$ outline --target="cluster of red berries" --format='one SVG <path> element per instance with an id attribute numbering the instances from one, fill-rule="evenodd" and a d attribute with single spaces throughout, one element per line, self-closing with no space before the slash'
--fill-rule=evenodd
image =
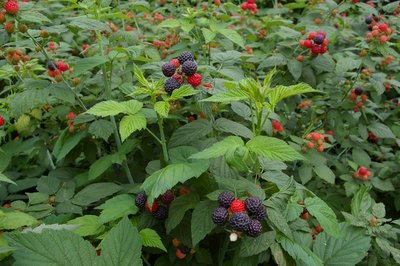
<path id="1" fill-rule="evenodd" d="M 305 137 L 308 142 L 302 147 L 302 151 L 306 153 L 307 149 L 315 149 L 319 152 L 323 152 L 324 151 L 324 147 L 323 145 L 325 141 L 325 139 L 324 135 L 316 132 L 312 132 Z"/>
<path id="2" fill-rule="evenodd" d="M 284 129 L 280 122 L 279 122 L 275 120 L 273 120 L 272 123 L 273 130 L 273 134 L 275 134 L 279 132 L 283 132 Z"/>
<path id="3" fill-rule="evenodd" d="M 5 120 L 3 116 L 0 115 L 0 127 L 4 125 L 5 124 Z"/>
<path id="4" fill-rule="evenodd" d="M 162 41 L 158 40 L 153 40 L 153 46 L 158 49 L 160 49 L 162 54 L 162 58 L 164 58 L 171 53 L 168 49 L 179 42 L 179 35 L 174 31 L 171 32 L 173 33 L 168 34 L 165 39 L 165 40 Z"/>
<path id="5" fill-rule="evenodd" d="M 188 123 L 192 122 L 196 120 L 200 117 L 201 119 L 205 119 L 206 117 L 204 113 L 205 112 L 199 112 L 199 115 L 195 114 L 191 114 L 187 116 L 187 119 Z"/>
<path id="6" fill-rule="evenodd" d="M 48 43 L 48 47 L 45 49 L 48 51 L 56 51 L 59 47 L 58 45 L 51 41 L 51 42 Z"/>
<path id="7" fill-rule="evenodd" d="M 368 141 L 371 143 L 376 143 L 379 139 L 374 133 L 370 132 L 368 132 Z"/>
<path id="8" fill-rule="evenodd" d="M 25 62 L 29 60 L 29 56 L 28 55 L 24 55 L 22 50 L 18 50 L 10 49 L 12 50 L 8 50 L 7 55 L 5 58 L 14 65 L 18 65 L 18 64 L 20 61 Z"/>
<path id="9" fill-rule="evenodd" d="M 302 108 L 306 108 L 311 106 L 311 101 L 306 101 L 308 100 L 304 101 L 303 101 L 298 104 L 298 107 Z"/>
<path id="10" fill-rule="evenodd" d="M 349 96 L 350 101 L 356 101 L 359 99 L 360 99 L 353 108 L 354 112 L 358 112 L 360 107 L 361 108 L 362 108 L 364 104 L 364 103 L 368 98 L 368 96 L 367 95 L 363 93 L 363 89 L 359 87 L 352 89 Z"/>
<path id="11" fill-rule="evenodd" d="M 59 61 L 56 63 L 52 61 L 49 61 L 47 64 L 48 71 L 48 75 L 52 77 L 56 77 L 63 74 L 64 72 L 69 70 L 71 73 L 72 69 L 69 68 L 68 64 L 61 61 Z"/>
<path id="12" fill-rule="evenodd" d="M 189 254 L 194 254 L 195 252 L 195 250 L 188 247 L 182 243 L 178 239 L 174 238 L 172 241 L 173 246 L 177 249 L 176 250 L 175 254 L 178 259 L 182 260 Z"/>
<path id="13" fill-rule="evenodd" d="M 371 171 L 369 171 L 366 167 L 362 166 L 353 174 L 353 176 L 357 181 L 360 177 L 363 181 L 368 181 L 369 177 L 372 175 Z"/>
<path id="14" fill-rule="evenodd" d="M 253 0 L 248 0 L 241 5 L 242 10 L 247 11 L 245 10 L 249 10 L 252 14 L 256 14 L 258 12 L 257 8 L 257 4 L 253 2 L 255 1 Z"/>
<path id="15" fill-rule="evenodd" d="M 322 31 L 318 31 L 320 32 L 310 32 L 306 40 L 300 40 L 299 43 L 302 47 L 306 48 L 311 50 L 312 55 L 323 54 L 327 52 L 328 46 L 328 40 L 326 37 L 326 33 Z"/>
<path id="16" fill-rule="evenodd" d="M 248 236 L 255 237 L 262 233 L 262 222 L 266 216 L 266 209 L 260 198 L 251 196 L 246 198 L 244 201 L 236 198 L 232 192 L 225 191 L 220 194 L 218 198 L 219 207 L 218 207 L 213 211 L 212 218 L 213 222 L 218 225 L 224 225 L 228 223 L 231 230 L 237 235 L 236 232 L 241 233 L 246 233 Z"/>
<path id="17" fill-rule="evenodd" d="M 391 35 L 393 31 L 386 23 L 377 24 L 377 21 L 381 20 L 380 19 L 380 18 L 375 16 L 376 17 L 368 17 L 364 20 L 368 25 L 368 27 L 370 31 L 366 33 L 366 40 L 369 41 L 378 40 L 380 44 L 384 44 L 385 43 L 390 39 L 390 35 Z"/>
<path id="18" fill-rule="evenodd" d="M 0 11 L 0 23 L 4 23 L 3 28 L 4 26 L 4 30 L 8 33 L 12 33 L 15 31 L 15 27 L 14 22 L 10 21 L 6 22 L 6 18 L 5 14 L 7 14 L 11 16 L 14 16 L 19 10 L 19 6 L 17 2 L 13 0 L 7 0 L 5 4 L 4 5 L 4 9 Z"/>
<path id="19" fill-rule="evenodd" d="M 73 133 L 75 129 L 74 124 L 73 126 L 73 121 L 76 117 L 76 114 L 73 112 L 69 112 L 66 116 L 67 120 L 68 130 L 70 133 Z"/>
<path id="20" fill-rule="evenodd" d="M 383 65 L 389 65 L 393 63 L 393 61 L 394 57 L 390 55 L 385 57 L 381 60 L 380 64 Z"/>
<path id="21" fill-rule="evenodd" d="M 175 196 L 173 192 L 169 190 L 163 194 L 157 199 L 154 200 L 152 206 L 149 206 L 145 192 L 142 192 L 137 195 L 135 199 L 135 204 L 138 208 L 143 210 L 143 209 L 147 212 L 152 214 L 155 218 L 159 220 L 163 220 L 167 218 L 168 214 L 168 211 L 167 206 L 169 206 L 175 198 Z M 163 204 L 165 205 L 161 205 L 161 203 Z"/>

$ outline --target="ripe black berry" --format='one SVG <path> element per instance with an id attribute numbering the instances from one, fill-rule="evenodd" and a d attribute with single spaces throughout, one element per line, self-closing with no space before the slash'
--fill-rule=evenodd
<path id="1" fill-rule="evenodd" d="M 178 58 L 180 64 L 182 64 L 187 61 L 194 61 L 194 57 L 191 52 L 187 51 L 185 51 L 181 53 Z"/>
<path id="2" fill-rule="evenodd" d="M 247 234 L 252 237 L 255 237 L 261 234 L 262 230 L 262 225 L 260 221 L 256 220 L 251 220 L 249 224 L 248 225 Z"/>
<path id="3" fill-rule="evenodd" d="M 172 77 L 175 73 L 176 69 L 175 65 L 174 65 L 170 63 L 165 63 L 164 65 L 163 63 L 162 70 L 163 74 L 167 77 Z"/>
<path id="4" fill-rule="evenodd" d="M 315 43 L 320 45 L 321 44 L 323 43 L 325 38 L 322 34 L 318 34 L 315 38 L 314 41 Z"/>
<path id="5" fill-rule="evenodd" d="M 253 218 L 257 220 L 261 221 L 265 218 L 267 213 L 266 210 L 265 206 L 261 205 L 259 209 L 255 212 Z"/>
<path id="6" fill-rule="evenodd" d="M 159 220 L 163 220 L 167 218 L 168 215 L 168 211 L 166 207 L 164 206 L 159 206 L 159 207 L 155 213 L 153 214 L 155 218 Z"/>
<path id="7" fill-rule="evenodd" d="M 226 192 L 223 192 L 219 195 L 218 200 L 219 206 L 226 208 L 229 208 L 231 204 L 235 198 L 235 197 L 233 193 L 228 191 L 224 191 Z"/>
<path id="8" fill-rule="evenodd" d="M 47 64 L 48 71 L 49 70 L 53 71 L 56 70 L 56 66 L 55 62 L 51 61 L 50 60 Z"/>
<path id="9" fill-rule="evenodd" d="M 184 73 L 188 76 L 190 76 L 196 73 L 197 69 L 197 64 L 193 61 L 187 61 L 182 64 L 182 72 Z"/>
<path id="10" fill-rule="evenodd" d="M 257 213 L 260 208 L 261 208 L 262 204 L 262 202 L 260 198 L 258 197 L 250 197 L 246 199 L 245 202 L 247 210 L 252 214 L 253 214 Z"/>
<path id="11" fill-rule="evenodd" d="M 168 191 L 161 195 L 159 199 L 165 204 L 168 205 L 175 199 L 175 197 L 172 191 L 168 190 L 170 191 Z"/>
<path id="12" fill-rule="evenodd" d="M 182 244 L 178 246 L 178 248 L 182 253 L 186 254 L 186 255 L 190 253 L 190 249 L 186 246 Z"/>
<path id="13" fill-rule="evenodd" d="M 361 95 L 363 93 L 363 89 L 358 87 L 356 89 L 355 87 L 354 93 L 357 95 Z"/>
<path id="14" fill-rule="evenodd" d="M 212 215 L 212 219 L 215 224 L 222 225 L 226 223 L 228 219 L 228 213 L 227 209 L 222 207 L 219 207 L 215 209 Z"/>
<path id="15" fill-rule="evenodd" d="M 138 194 L 135 199 L 135 204 L 138 208 L 142 209 L 144 208 L 147 201 L 147 197 L 145 193 L 146 192 L 142 192 Z"/>
<path id="16" fill-rule="evenodd" d="M 178 81 L 174 79 L 170 78 L 166 80 L 164 84 L 164 88 L 167 93 L 171 94 L 173 91 L 174 90 L 180 87 L 181 85 L 182 84 Z"/>
<path id="17" fill-rule="evenodd" d="M 366 17 L 365 19 L 365 23 L 367 24 L 371 24 L 373 20 L 373 18 L 369 16 L 370 17 Z"/>
<path id="18" fill-rule="evenodd" d="M 230 224 L 233 230 L 241 232 L 243 232 L 247 231 L 248 227 L 249 224 L 251 220 L 249 216 L 245 213 L 234 213 L 231 219 Z"/>

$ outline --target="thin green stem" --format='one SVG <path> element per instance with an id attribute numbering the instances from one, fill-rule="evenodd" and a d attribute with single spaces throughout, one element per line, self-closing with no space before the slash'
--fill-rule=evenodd
<path id="1" fill-rule="evenodd" d="M 367 125 L 369 125 L 370 124 L 365 112 L 363 106 L 362 108 L 361 106 L 360 111 Z"/>
<path id="2" fill-rule="evenodd" d="M 157 137 L 150 129 L 146 127 L 146 130 L 161 144 L 162 144 L 162 140 L 161 142 L 160 138 Z"/>
<path id="3" fill-rule="evenodd" d="M 256 133 L 255 125 L 254 120 L 254 115 L 252 102 L 251 100 L 249 101 L 250 105 L 251 117 L 252 127 L 253 135 L 257 134 Z"/>
<path id="4" fill-rule="evenodd" d="M 167 148 L 166 144 L 166 140 L 163 125 L 163 120 L 157 113 L 158 126 L 159 126 L 161 141 L 162 150 L 165 163 L 168 163 L 169 161 L 169 157 Z"/>
<path id="5" fill-rule="evenodd" d="M 208 65 L 211 65 L 211 43 L 209 43 L 208 46 Z"/>

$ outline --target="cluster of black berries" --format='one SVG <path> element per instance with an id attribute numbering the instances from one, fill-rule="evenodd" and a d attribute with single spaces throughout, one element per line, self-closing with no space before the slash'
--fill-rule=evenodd
<path id="1" fill-rule="evenodd" d="M 222 192 L 218 198 L 219 207 L 214 210 L 212 217 L 213 223 L 220 225 L 224 225 L 229 222 L 229 225 L 231 229 L 237 232 L 248 233 L 246 234 L 252 237 L 255 237 L 261 234 L 262 230 L 262 226 L 261 222 L 266 216 L 266 209 L 262 202 L 260 198 L 251 196 L 245 199 L 245 201 L 239 199 L 235 199 L 234 193 L 230 192 Z"/>
<path id="2" fill-rule="evenodd" d="M 181 53 L 177 59 L 173 59 L 169 62 L 164 64 L 162 68 L 163 75 L 169 78 L 164 82 L 164 88 L 166 92 L 170 94 L 176 89 L 180 87 L 186 82 L 191 85 L 195 87 L 200 85 L 202 80 L 202 76 L 200 74 L 196 73 L 197 69 L 197 65 L 191 52 L 186 51 Z"/>
<path id="3" fill-rule="evenodd" d="M 138 208 L 143 210 L 143 209 L 147 212 L 152 214 L 155 218 L 159 220 L 163 220 L 167 218 L 168 214 L 168 211 L 167 206 L 171 204 L 171 202 L 175 199 L 175 195 L 172 191 L 168 191 L 163 194 L 157 199 L 154 200 L 152 206 L 150 207 L 147 200 L 147 196 L 144 191 L 140 193 L 136 196 L 135 200 L 135 204 Z M 163 205 L 159 204 L 161 203 L 165 205 Z"/>

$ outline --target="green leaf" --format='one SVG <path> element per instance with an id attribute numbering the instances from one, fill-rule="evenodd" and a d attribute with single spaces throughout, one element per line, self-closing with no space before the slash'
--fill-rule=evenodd
<path id="1" fill-rule="evenodd" d="M 288 97 L 305 93 L 314 92 L 319 92 L 307 84 L 303 83 L 298 84 L 290 86 L 282 86 L 280 85 L 270 89 L 267 93 L 268 98 L 269 102 L 272 106 L 276 106 L 280 101 Z"/>
<path id="2" fill-rule="evenodd" d="M 67 155 L 77 146 L 82 139 L 86 137 L 87 133 L 86 131 L 81 131 L 83 132 L 76 133 L 72 135 L 68 135 L 65 139 L 60 137 L 59 141 L 61 141 L 60 144 L 60 148 L 59 150 L 53 149 L 53 153 L 57 159 L 57 162 L 61 161 Z"/>
<path id="3" fill-rule="evenodd" d="M 304 202 L 307 209 L 310 214 L 316 218 L 326 233 L 332 236 L 337 238 L 340 234 L 340 230 L 338 222 L 335 214 L 331 208 L 323 201 L 317 197 L 307 197 Z"/>
<path id="4" fill-rule="evenodd" d="M 172 135 L 169 141 L 169 146 L 171 147 L 175 147 L 183 145 L 198 140 L 203 137 L 210 133 L 213 129 L 211 124 L 208 120 L 204 119 L 199 119 L 178 128 Z"/>
<path id="5" fill-rule="evenodd" d="M 368 169 L 371 163 L 371 159 L 368 154 L 368 153 L 361 149 L 357 148 L 353 148 L 352 153 L 352 158 L 355 163 L 361 166 L 366 166 Z"/>
<path id="6" fill-rule="evenodd" d="M 267 250 L 274 242 L 276 233 L 273 231 L 268 231 L 270 232 L 266 232 L 255 238 L 249 237 L 244 237 L 241 244 L 239 254 L 240 257 L 247 257 L 259 254 L 260 253 Z"/>
<path id="7" fill-rule="evenodd" d="M 97 137 L 104 139 L 106 141 L 108 141 L 108 139 L 111 135 L 113 132 L 113 125 L 110 121 L 102 119 L 100 119 L 91 123 L 88 129 L 88 132 L 94 136 Z"/>
<path id="8" fill-rule="evenodd" d="M 79 227 L 78 228 L 73 230 L 73 231 L 81 236 L 84 236 L 97 235 L 101 233 L 105 230 L 105 226 L 99 223 L 99 217 L 94 215 L 85 215 L 85 216 L 74 218 L 76 219 L 70 220 L 66 223 L 68 224 L 72 224 L 79 225 Z"/>
<path id="9" fill-rule="evenodd" d="M 96 202 L 103 198 L 110 196 L 121 190 L 120 186 L 113 183 L 98 183 L 92 184 L 86 187 L 76 194 L 72 200 L 72 203 L 83 206 L 87 206 L 91 204 L 92 203 Z"/>
<path id="10" fill-rule="evenodd" d="M 252 131 L 245 126 L 240 123 L 224 118 L 218 118 L 215 122 L 215 128 L 220 131 L 233 134 L 234 135 L 239 136 L 250 139 L 253 135 Z"/>
<path id="11" fill-rule="evenodd" d="M 321 259 L 314 254 L 308 247 L 301 245 L 300 245 L 292 240 L 282 235 L 278 235 L 277 238 L 278 241 L 281 245 L 284 250 L 292 257 L 297 261 L 300 261 L 304 263 L 308 266 L 322 266 L 324 265 Z"/>
<path id="12" fill-rule="evenodd" d="M 105 117 L 110 116 L 114 116 L 120 113 L 131 114 L 133 115 L 137 113 L 142 109 L 143 105 L 142 103 L 136 100 L 131 100 L 123 102 L 118 102 L 111 100 L 107 100 L 109 101 L 104 101 L 97 104 L 88 110 L 86 113 L 98 116 Z"/>
<path id="13" fill-rule="evenodd" d="M 340 223 L 339 228 L 342 236 L 338 239 L 330 236 L 324 232 L 320 233 L 315 240 L 313 247 L 314 253 L 322 260 L 324 265 L 329 266 L 350 266 L 357 265 L 366 256 L 370 246 L 371 238 L 364 233 L 364 229 L 360 229 L 344 223 Z"/>
<path id="14" fill-rule="evenodd" d="M 196 94 L 200 92 L 199 91 L 194 89 L 192 86 L 181 86 L 180 88 L 173 90 L 172 95 L 167 99 L 170 100 L 176 100 L 180 99 L 184 97 L 191 96 Z"/>
<path id="15" fill-rule="evenodd" d="M 352 199 L 351 204 L 351 212 L 355 217 L 359 217 L 364 215 L 370 212 L 370 209 L 372 205 L 372 199 L 368 192 L 369 191 L 368 187 L 364 186 L 362 186 L 355 194 Z"/>
<path id="16" fill-rule="evenodd" d="M 201 28 L 205 41 L 205 43 L 209 43 L 210 42 L 215 38 L 216 34 L 216 33 L 206 28 Z"/>
<path id="17" fill-rule="evenodd" d="M 136 78 L 140 84 L 147 88 L 149 87 L 149 83 L 144 76 L 144 75 L 140 68 L 136 65 L 134 67 L 134 74 Z"/>
<path id="18" fill-rule="evenodd" d="M 122 142 L 126 140 L 133 132 L 146 128 L 147 121 L 146 120 L 145 116 L 142 114 L 135 114 L 133 115 L 128 115 L 123 117 L 120 122 L 119 131 L 121 136 L 121 140 Z"/>
<path id="19" fill-rule="evenodd" d="M 334 184 L 335 182 L 335 175 L 333 171 L 327 166 L 324 164 L 319 164 L 315 166 L 313 168 L 316 174 L 322 179 L 326 181 L 331 184 Z"/>
<path id="20" fill-rule="evenodd" d="M 158 101 L 160 102 L 156 102 L 154 106 L 154 110 L 162 117 L 168 117 L 169 110 L 170 106 L 170 103 L 168 102 L 162 101 Z"/>
<path id="21" fill-rule="evenodd" d="M 267 208 L 267 214 L 268 212 L 267 218 L 276 228 L 277 229 L 286 236 L 291 239 L 293 238 L 292 232 L 284 216 L 283 215 L 281 210 L 278 210 L 274 208 Z"/>
<path id="22" fill-rule="evenodd" d="M 142 243 L 143 246 L 148 247 L 158 248 L 166 252 L 167 252 L 167 250 L 162 242 L 160 237 L 156 231 L 152 229 L 149 228 L 145 228 L 139 232 Z"/>
<path id="23" fill-rule="evenodd" d="M 104 101 L 99 103 L 95 105 L 86 112 L 86 113 L 102 117 L 113 116 L 114 116 L 120 113 L 125 113 L 126 111 L 126 106 L 122 104 L 113 100 L 107 100 L 109 101 Z"/>
<path id="24" fill-rule="evenodd" d="M 177 163 L 171 164 L 155 172 L 147 178 L 144 182 L 141 187 L 146 193 L 150 202 L 155 198 L 162 194 L 168 190 L 173 188 L 177 183 L 183 183 L 188 180 L 194 177 L 198 177 L 204 172 L 208 169 L 208 162 L 201 160 L 189 163 Z"/>
<path id="25" fill-rule="evenodd" d="M 109 233 L 106 237 L 102 245 L 102 254 L 101 258 L 103 258 L 104 265 L 133 265 L 142 266 L 141 253 L 142 245 L 140 236 L 137 229 L 134 227 L 127 217 L 124 217 L 116 226 L 111 229 Z"/>
<path id="26" fill-rule="evenodd" d="M 223 103 L 232 102 L 244 100 L 249 98 L 249 95 L 245 91 L 241 89 L 235 88 L 212 96 L 208 98 L 202 100 L 200 101 L 211 102 L 221 102 Z"/>
<path id="27" fill-rule="evenodd" d="M 192 159 L 206 159 L 217 158 L 217 157 L 225 155 L 226 152 L 231 149 L 235 149 L 244 145 L 244 144 L 243 140 L 239 137 L 235 136 L 229 136 L 221 141 L 214 144 L 210 147 L 200 152 L 195 154 L 190 157 Z"/>
<path id="28" fill-rule="evenodd" d="M 262 156 L 270 160 L 285 161 L 304 160 L 304 157 L 287 144 L 282 140 L 272 137 L 261 136 L 257 136 L 252 139 L 246 143 L 247 148 L 252 152 L 256 153 L 257 155 Z"/>
<path id="29" fill-rule="evenodd" d="M 312 60 L 313 66 L 317 71 L 322 72 L 331 72 L 333 71 L 335 67 L 335 63 L 331 56 L 327 55 L 329 54 L 325 54 L 323 55 L 319 55 Z"/>
<path id="30" fill-rule="evenodd" d="M 181 25 L 181 24 L 180 20 L 176 19 L 169 19 L 165 20 L 158 25 L 160 27 L 173 28 L 180 27 Z"/>
<path id="31" fill-rule="evenodd" d="M 241 47 L 244 48 L 244 43 L 243 39 L 239 33 L 238 34 L 235 30 L 229 29 L 225 29 L 221 28 L 217 31 L 233 42 L 237 44 Z"/>
<path id="32" fill-rule="evenodd" d="M 376 237 L 376 239 L 375 240 L 379 247 L 386 253 L 386 252 L 391 253 L 395 261 L 399 264 L 400 264 L 400 250 L 392 246 L 392 245 L 387 239 L 380 237 Z"/>
<path id="33" fill-rule="evenodd" d="M 198 194 L 192 192 L 192 193 L 187 194 L 179 197 L 174 200 L 169 207 L 169 212 L 168 217 L 165 223 L 167 233 L 170 233 L 182 220 L 186 212 L 187 211 L 194 208 L 198 202 L 199 198 Z"/>
<path id="34" fill-rule="evenodd" d="M 81 59 L 76 62 L 73 73 L 71 76 L 72 77 L 77 77 L 84 73 L 85 72 L 90 70 L 98 66 L 107 62 L 108 60 L 109 59 L 105 56 L 93 56 L 93 57 Z"/>
<path id="35" fill-rule="evenodd" d="M 100 206 L 94 208 L 102 210 L 98 222 L 102 224 L 112 221 L 114 221 L 124 216 L 136 214 L 139 210 L 134 203 L 132 196 L 126 194 L 122 194 L 114 197 L 108 200 Z"/>
<path id="36" fill-rule="evenodd" d="M 235 191 L 237 195 L 249 195 L 256 196 L 263 200 L 264 198 L 265 200 L 265 193 L 263 189 L 258 185 L 253 182 L 252 182 L 247 179 L 240 177 L 238 179 L 228 178 L 219 178 L 215 180 L 226 189 L 230 191 Z"/>
<path id="37" fill-rule="evenodd" d="M 8 178 L 8 177 L 1 173 L 0 174 L 0 181 L 16 185 L 16 183 L 12 180 Z"/>
<path id="38" fill-rule="evenodd" d="M 88 176 L 88 180 L 93 180 L 95 179 L 105 172 L 113 163 L 113 161 L 114 155 L 108 155 L 104 156 L 99 159 L 90 166 Z"/>
<path id="39" fill-rule="evenodd" d="M 17 229 L 26 226 L 33 226 L 37 224 L 38 222 L 35 218 L 25 213 L 17 211 L 12 211 L 14 212 L 7 212 L 3 214 L 0 213 L 0 229 L 3 230 L 8 230 Z"/>
<path id="40" fill-rule="evenodd" d="M 291 73 L 293 77 L 296 81 L 301 77 L 302 71 L 302 63 L 295 59 L 293 59 L 289 61 L 287 65 L 288 67 L 289 72 Z"/>
<path id="41" fill-rule="evenodd" d="M 96 30 L 107 31 L 111 31 L 109 27 L 105 24 L 97 20 L 84 17 L 77 17 L 72 20 L 69 25 L 72 26 L 73 26 L 86 30 Z"/>
<path id="42" fill-rule="evenodd" d="M 368 129 L 375 135 L 379 138 L 395 138 L 395 136 L 389 127 L 381 123 L 375 122 L 368 126 Z"/>
<path id="43" fill-rule="evenodd" d="M 336 66 L 336 72 L 347 72 L 347 71 L 359 68 L 360 64 L 361 64 L 361 60 L 357 60 L 350 57 L 343 57 L 338 60 Z"/>
<path id="44" fill-rule="evenodd" d="M 216 226 L 211 219 L 213 211 L 217 207 L 217 203 L 207 200 L 206 201 L 202 201 L 197 204 L 193 212 L 192 216 L 191 229 L 192 241 L 192 245 L 195 246 L 211 232 Z"/>
<path id="45" fill-rule="evenodd" d="M 84 240 L 78 235 L 72 232 L 64 230 L 55 230 L 45 229 L 40 233 L 29 232 L 27 233 L 15 233 L 5 236 L 9 240 L 9 244 L 14 250 L 13 256 L 15 260 L 14 265 L 19 266 L 27 265 L 38 266 L 55 266 L 53 265 L 67 266 L 71 265 L 78 266 L 82 266 L 97 265 L 96 261 L 98 260 L 95 250 L 90 242 Z"/>

